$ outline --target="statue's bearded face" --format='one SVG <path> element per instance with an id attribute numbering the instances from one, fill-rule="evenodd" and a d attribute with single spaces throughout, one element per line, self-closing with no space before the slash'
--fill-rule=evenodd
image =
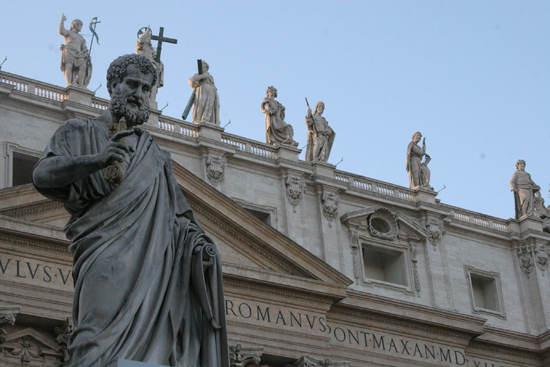
<path id="1" fill-rule="evenodd" d="M 146 74 L 142 72 L 134 65 L 127 66 L 127 72 L 122 82 L 114 87 L 111 97 L 111 113 L 118 119 L 125 117 L 128 127 L 139 125 L 147 122 L 150 112 L 149 97 L 154 76 L 151 74 Z"/>

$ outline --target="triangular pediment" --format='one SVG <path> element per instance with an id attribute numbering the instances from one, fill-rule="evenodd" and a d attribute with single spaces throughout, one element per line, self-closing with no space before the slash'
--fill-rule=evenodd
<path id="1" fill-rule="evenodd" d="M 352 281 L 298 244 L 274 228 L 260 220 L 233 200 L 217 190 L 175 162 L 173 162 L 173 172 L 197 219 L 208 235 L 214 239 L 220 251 L 224 265 L 224 274 L 234 279 L 239 278 L 261 283 L 323 294 L 336 300 L 345 297 L 345 291 Z M 65 246 L 69 244 L 62 229 L 69 217 L 62 205 L 45 198 L 37 192 L 32 184 L 0 190 L 0 231 L 50 242 Z M 11 228 L 18 228 L 14 232 Z"/>
<path id="2" fill-rule="evenodd" d="M 31 348 L 43 349 L 52 351 L 56 352 L 60 345 L 53 340 L 49 337 L 32 328 L 26 328 L 24 329 L 9 333 L 4 336 L 5 340 L 6 341 L 2 344 L 7 347 L 16 347 L 22 343 L 26 343 Z"/>
<path id="3" fill-rule="evenodd" d="M 339 293 L 347 288 L 352 281 L 298 244 L 274 228 L 260 220 L 233 200 L 217 190 L 175 162 L 173 162 L 173 172 L 196 216 L 201 225 L 208 234 L 216 239 L 224 262 L 224 272 L 234 272 L 240 276 L 254 278 L 259 281 L 269 279 L 281 286 L 288 286 L 292 283 L 297 284 L 306 281 L 309 287 L 314 287 L 317 283 L 319 290 L 324 285 Z"/>
<path id="4" fill-rule="evenodd" d="M 396 229 L 396 236 L 411 238 L 422 241 L 428 238 L 428 231 L 421 225 L 409 217 L 400 212 L 391 210 L 381 206 L 373 206 L 344 214 L 340 219 L 343 224 L 354 230 L 358 230 L 364 233 L 372 233 L 371 223 L 370 218 L 378 213 L 387 214 L 386 216 L 391 219 L 395 219 L 397 227 Z M 379 216 L 384 220 L 384 215 Z M 388 224 L 391 228 L 391 223 Z"/>

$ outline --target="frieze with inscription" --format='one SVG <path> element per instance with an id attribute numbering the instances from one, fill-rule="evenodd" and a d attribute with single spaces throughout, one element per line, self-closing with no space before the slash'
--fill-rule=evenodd
<path id="1" fill-rule="evenodd" d="M 46 286 L 59 288 L 71 291 L 74 289 L 72 275 L 72 268 L 70 267 L 41 261 L 26 259 L 10 255 L 0 254 L 0 279 L 34 284 L 38 284 Z"/>
<path id="2" fill-rule="evenodd" d="M 226 315 L 228 320 L 238 320 L 242 322 L 251 322 L 257 325 L 261 324 L 281 328 L 291 328 L 296 331 L 300 330 L 304 333 L 324 334 L 330 336 L 331 344 L 369 351 L 371 353 L 382 354 L 415 360 L 420 363 L 425 362 L 436 363 L 443 366 L 488 367 L 520 367 L 512 365 L 507 365 L 469 357 L 463 349 L 401 336 L 381 331 L 364 329 L 347 325 L 330 323 L 325 316 L 311 312 L 310 313 L 268 304 L 238 300 L 231 297 L 226 297 Z"/>

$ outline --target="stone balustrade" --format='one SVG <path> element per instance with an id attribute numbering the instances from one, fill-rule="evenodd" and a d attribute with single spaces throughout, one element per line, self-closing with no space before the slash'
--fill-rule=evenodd
<path id="1" fill-rule="evenodd" d="M 357 190 L 374 192 L 380 194 L 394 197 L 411 202 L 418 202 L 418 196 L 414 191 L 401 186 L 395 185 L 360 176 L 341 171 L 334 171 L 334 178 L 339 181 L 347 183 L 349 188 L 357 189 Z"/>
<path id="2" fill-rule="evenodd" d="M 506 221 L 488 216 L 480 215 L 479 213 L 471 212 L 464 210 L 456 210 L 456 209 L 452 211 L 452 215 L 455 220 L 493 229 L 504 232 L 509 232 L 509 227 Z"/>
<path id="3" fill-rule="evenodd" d="M 0 82 L 14 86 L 15 90 L 26 93 L 32 94 L 41 97 L 61 102 L 68 98 L 64 88 L 41 82 L 28 78 L 23 77 L 5 72 L 0 71 Z"/>

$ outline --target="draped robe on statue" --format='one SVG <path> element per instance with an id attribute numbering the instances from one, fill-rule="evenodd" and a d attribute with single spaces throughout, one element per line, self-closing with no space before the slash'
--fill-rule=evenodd
<path id="1" fill-rule="evenodd" d="M 410 142 L 407 148 L 406 159 L 406 169 L 409 174 L 410 188 L 412 189 L 427 184 L 427 182 L 423 182 L 423 178 L 421 174 L 421 162 L 422 158 L 425 154 L 424 150 L 414 142 Z"/>
<path id="2" fill-rule="evenodd" d="M 266 97 L 262 102 L 261 109 L 266 116 L 265 124 L 266 126 L 266 144 L 282 144 L 283 142 L 287 142 L 287 144 L 298 145 L 293 139 L 294 132 L 293 127 L 285 122 L 285 108 L 282 104 L 270 97 Z"/>
<path id="3" fill-rule="evenodd" d="M 198 124 L 205 122 L 220 125 L 220 119 L 219 114 L 220 108 L 220 104 L 216 86 L 215 86 L 213 77 L 205 71 L 202 75 L 196 74 L 189 79 L 189 85 L 195 89 L 195 96 L 193 114 L 193 122 Z M 201 77 L 206 74 L 206 78 L 201 80 Z"/>
<path id="4" fill-rule="evenodd" d="M 324 162 L 328 161 L 335 137 L 335 133 L 329 125 L 325 118 L 317 114 L 313 114 L 312 117 L 306 115 L 306 124 L 308 128 L 307 144 L 305 160 L 309 162 L 314 162 L 319 161 Z"/>
<path id="5" fill-rule="evenodd" d="M 96 367 L 105 366 L 116 358 L 173 366 L 225 367 L 229 364 L 224 306 L 221 264 L 219 253 L 197 222 L 173 175 L 169 153 L 160 149 L 149 134 L 144 130 L 140 136 L 133 134 L 125 138 L 125 143 L 135 148 L 122 164 L 126 174 L 122 183 L 114 188 L 106 181 L 101 170 L 66 187 L 53 189 L 37 188 L 40 192 L 51 199 L 63 202 L 71 217 L 65 229 L 67 236 L 72 242 L 70 249 L 74 257 L 73 275 L 75 282 L 73 313 L 75 328 L 69 343 L 72 367 Z M 111 116 L 108 111 L 100 117 L 85 120 L 73 119 L 66 122 L 54 135 L 45 151 L 42 159 L 54 156 L 80 156 L 100 153 L 108 141 L 108 122 Z"/>

